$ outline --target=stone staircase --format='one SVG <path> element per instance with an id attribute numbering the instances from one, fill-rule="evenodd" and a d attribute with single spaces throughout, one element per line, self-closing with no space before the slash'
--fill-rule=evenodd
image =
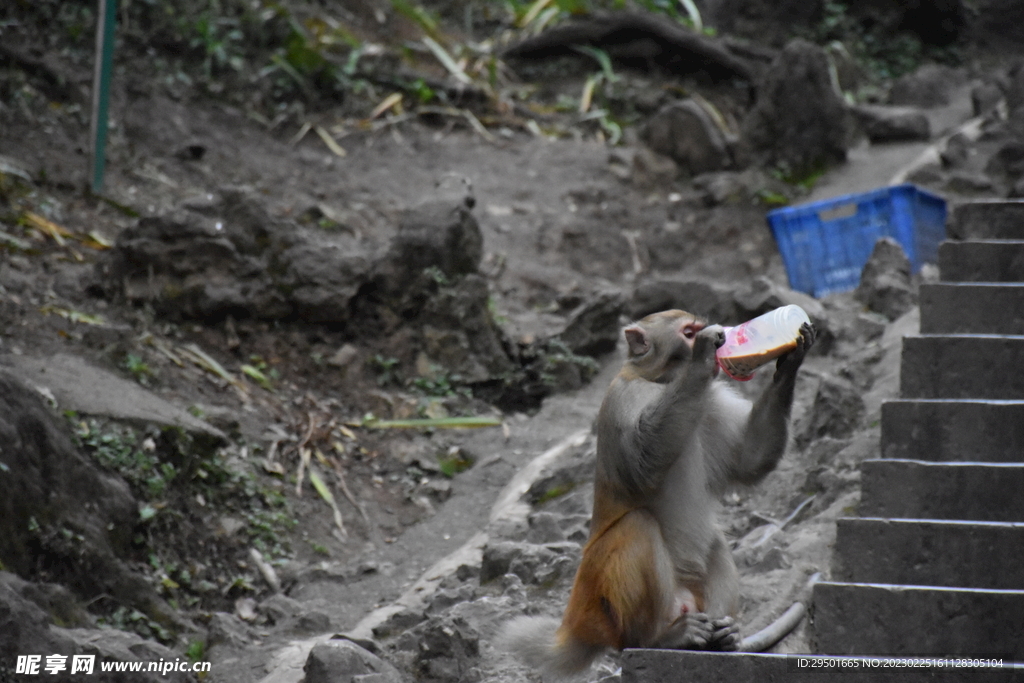
<path id="1" fill-rule="evenodd" d="M 860 517 L 839 519 L 831 580 L 815 584 L 812 597 L 813 637 L 817 654 L 853 656 L 846 667 L 800 667 L 796 656 L 629 650 L 623 656 L 623 682 L 698 681 L 843 681 L 1024 681 L 1024 668 L 1009 670 L 946 668 L 886 668 L 868 665 L 868 656 L 1001 658 L 1006 662 L 1024 662 L 1024 201 L 978 201 L 955 207 L 946 230 L 950 239 L 939 247 L 940 282 L 922 286 L 920 294 L 921 335 L 904 338 L 901 371 L 901 397 L 882 406 L 881 458 L 862 462 Z"/>

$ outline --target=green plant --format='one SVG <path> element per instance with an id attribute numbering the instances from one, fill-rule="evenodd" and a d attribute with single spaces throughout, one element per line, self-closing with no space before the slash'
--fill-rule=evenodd
<path id="1" fill-rule="evenodd" d="M 76 434 L 79 444 L 103 465 L 119 473 L 129 484 L 135 493 L 145 500 L 152 500 L 162 496 L 171 482 L 178 476 L 178 469 L 170 462 L 162 462 L 155 452 L 155 443 L 150 439 L 140 445 L 137 433 L 130 428 L 112 424 L 104 425 L 95 420 L 78 422 Z"/>
<path id="2" fill-rule="evenodd" d="M 376 354 L 367 361 L 367 362 L 372 371 L 376 373 L 377 377 L 376 379 L 378 386 L 384 386 L 398 382 L 397 367 L 400 362 L 397 358 L 390 357 L 386 357 L 380 354 Z"/>
<path id="3" fill-rule="evenodd" d="M 556 380 L 554 373 L 558 370 L 559 366 L 567 364 L 578 366 L 581 378 L 585 381 L 597 373 L 599 365 L 592 357 L 575 354 L 560 339 L 551 339 L 544 343 L 543 351 L 543 362 L 541 368 L 541 379 L 547 384 L 554 384 Z"/>
<path id="4" fill-rule="evenodd" d="M 424 269 L 423 273 L 436 284 L 441 287 L 449 286 L 451 282 L 447 275 L 437 266 L 430 266 Z"/>
<path id="5" fill-rule="evenodd" d="M 545 503 L 560 497 L 572 491 L 576 486 L 572 484 L 559 484 L 553 486 L 542 493 L 537 500 L 537 505 L 542 505 Z"/>
<path id="6" fill-rule="evenodd" d="M 236 71 L 241 70 L 243 65 L 242 41 L 244 37 L 239 27 L 239 20 L 234 17 L 219 16 L 216 1 L 213 7 L 199 16 L 191 26 L 184 26 L 182 33 L 190 36 L 189 47 L 202 51 L 204 73 L 208 77 L 218 74 L 228 67 Z"/>
<path id="7" fill-rule="evenodd" d="M 201 640 L 192 640 L 189 644 L 186 650 L 186 655 L 190 662 L 194 663 L 200 661 L 202 661 L 205 655 L 205 643 Z"/>
<path id="8" fill-rule="evenodd" d="M 457 448 L 449 450 L 444 456 L 438 458 L 438 464 L 441 474 L 448 478 L 452 478 L 457 474 L 470 468 L 475 462 L 473 458 L 460 449 Z"/>
<path id="9" fill-rule="evenodd" d="M 410 384 L 421 393 L 427 396 L 445 398 L 459 395 L 467 396 L 472 395 L 468 387 L 461 386 L 462 378 L 457 374 L 445 373 L 443 367 L 436 365 L 430 365 L 431 375 L 424 377 L 418 377 L 413 379 Z"/>
<path id="10" fill-rule="evenodd" d="M 131 354 L 127 354 L 122 362 L 122 367 L 126 369 L 135 377 L 136 381 L 145 386 L 149 386 L 151 379 L 156 378 L 156 373 L 145 363 L 141 357 Z"/>

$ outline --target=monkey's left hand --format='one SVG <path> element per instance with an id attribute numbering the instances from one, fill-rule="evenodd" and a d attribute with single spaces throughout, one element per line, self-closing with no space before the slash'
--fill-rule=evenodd
<path id="1" fill-rule="evenodd" d="M 794 376 L 801 365 L 807 353 L 814 344 L 816 336 L 816 332 L 813 326 L 808 323 L 804 323 L 800 329 L 800 334 L 798 338 L 796 348 L 778 359 L 776 368 L 775 379 L 778 380 L 785 376 Z"/>

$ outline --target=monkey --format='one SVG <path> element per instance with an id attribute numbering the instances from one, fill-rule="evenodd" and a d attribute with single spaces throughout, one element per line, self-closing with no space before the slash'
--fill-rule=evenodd
<path id="1" fill-rule="evenodd" d="M 498 643 L 549 674 L 560 678 L 584 670 L 604 650 L 634 647 L 685 649 L 738 650 L 741 640 L 736 619 L 739 607 L 739 576 L 725 536 L 715 523 L 715 502 L 731 485 L 755 485 L 774 469 L 785 451 L 797 372 L 816 337 L 813 325 L 802 325 L 795 349 L 778 358 L 772 381 L 753 404 L 716 378 L 719 370 L 714 352 L 724 343 L 724 329 L 685 311 L 673 310 L 652 314 L 624 328 L 628 359 L 607 390 L 596 421 L 597 447 L 593 510 L 589 535 L 562 620 L 522 616 L 507 623 Z"/>

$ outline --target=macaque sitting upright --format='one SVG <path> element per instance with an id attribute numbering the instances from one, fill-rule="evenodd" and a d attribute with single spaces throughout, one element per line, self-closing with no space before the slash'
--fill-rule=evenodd
<path id="1" fill-rule="evenodd" d="M 797 372 L 816 337 L 812 325 L 802 325 L 796 348 L 778 359 L 772 382 L 754 404 L 738 395 L 725 382 L 715 381 L 718 370 L 715 353 L 724 340 L 723 329 L 683 311 L 673 310 L 650 315 L 624 329 L 629 357 L 609 388 L 597 418 L 597 462 L 590 534 L 562 621 L 541 617 L 519 617 L 508 624 L 502 637 L 507 647 L 552 675 L 567 675 L 584 669 L 606 648 L 645 647 L 736 650 L 741 642 L 735 619 L 739 605 L 739 577 L 727 542 L 714 520 L 717 498 L 732 484 L 755 484 L 774 469 L 784 452 Z"/>

